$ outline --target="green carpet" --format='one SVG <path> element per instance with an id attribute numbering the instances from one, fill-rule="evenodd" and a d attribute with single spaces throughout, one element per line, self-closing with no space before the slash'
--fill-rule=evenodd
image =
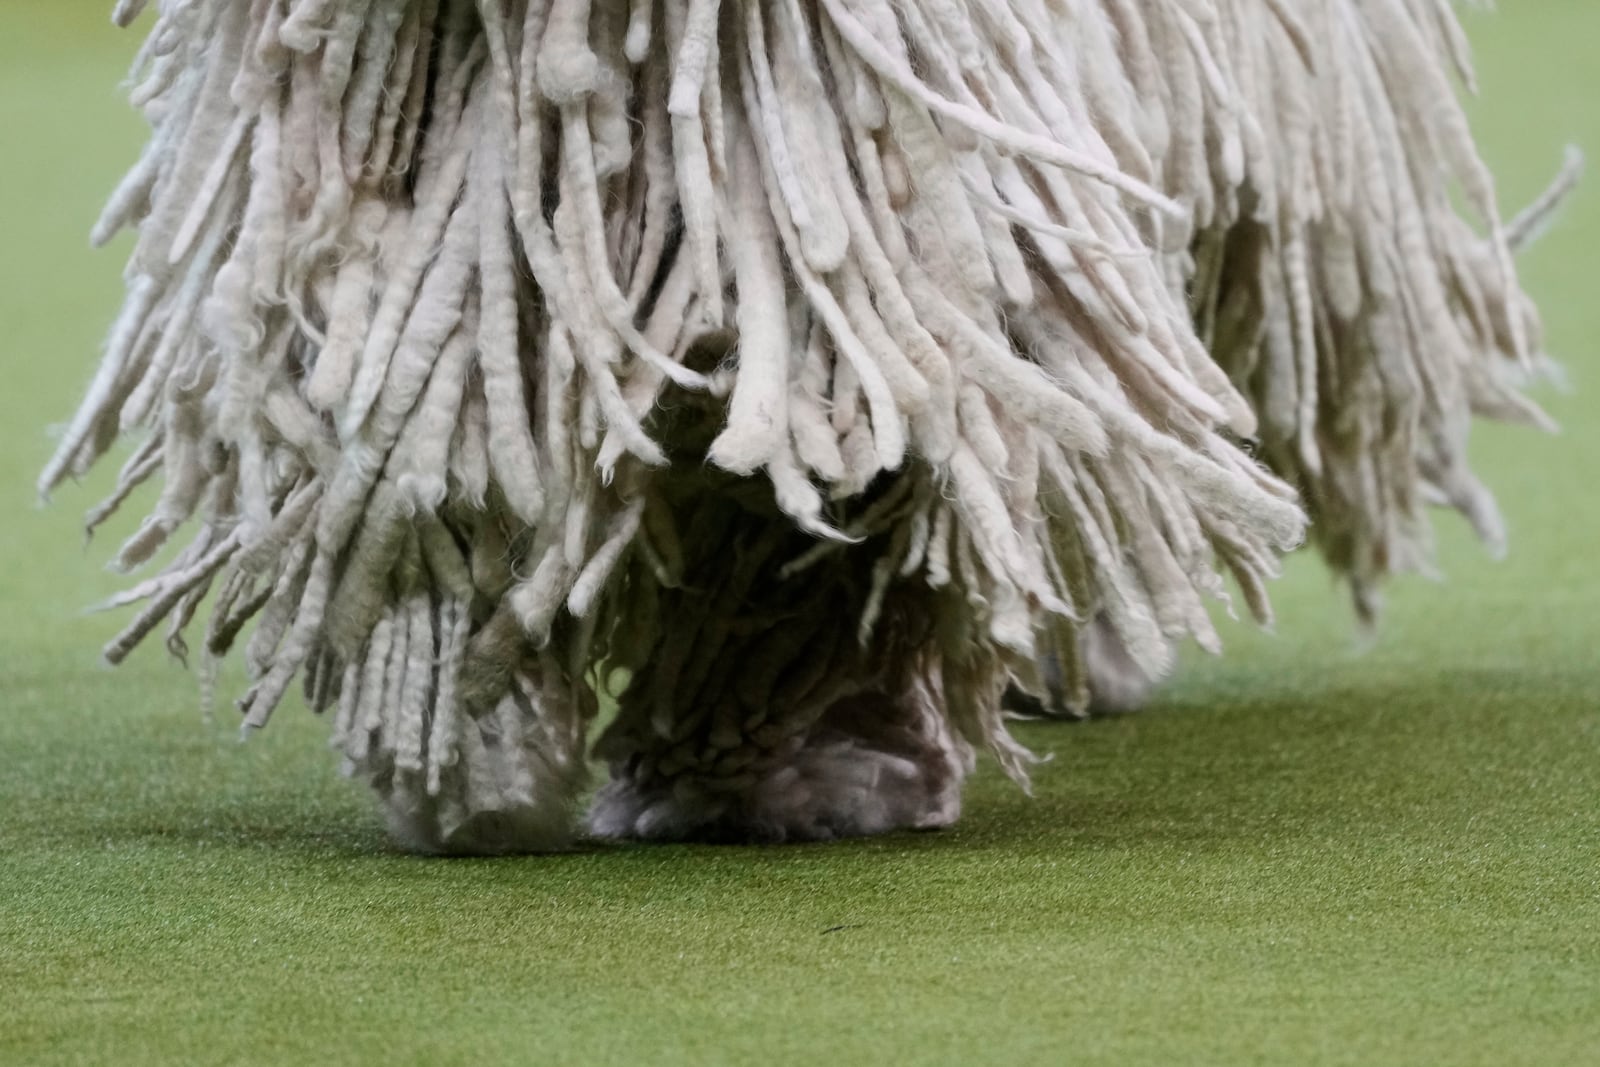
<path id="1" fill-rule="evenodd" d="M 33 508 L 32 477 L 49 451 L 45 423 L 68 415 L 118 297 L 121 253 L 86 250 L 88 223 L 141 136 L 114 88 L 135 41 L 107 28 L 100 0 L 4 0 L 0 23 L 0 325 L 7 382 L 0 397 L 0 997 L 0 1064 L 377 1063 L 1131 1063 L 1571 1064 L 1600 1062 L 1600 491 L 1600 260 L 1600 195 L 1588 187 L 1525 266 L 1575 390 L 1548 397 L 1566 435 L 1486 428 L 1476 445 L 1513 525 L 1512 558 L 1491 564 L 1447 516 L 1439 546 L 1448 584 L 1400 583 L 1376 650 L 1358 653 L 1344 599 L 1310 558 L 1277 586 L 1278 636 L 1231 627 L 1226 659 L 1194 663 L 1148 715 L 1022 735 L 1055 755 L 1029 801 L 987 769 L 969 791 L 966 820 L 955 831 L 812 848 L 607 848 L 556 858 L 426 861 L 392 851 L 362 789 L 336 778 L 321 724 L 293 705 L 247 747 L 227 722 L 201 723 L 192 679 L 150 647 L 116 674 L 96 667 L 95 649 L 117 620 L 79 613 L 117 583 L 99 570 L 119 530 L 82 552 L 76 522 L 97 486 L 64 489 L 48 512 Z M 1471 16 L 1487 98 L 1475 113 L 1509 204 L 1535 193 L 1571 138 L 1600 151 L 1600 7 L 1591 0 L 1519 0 L 1498 17 Z"/>

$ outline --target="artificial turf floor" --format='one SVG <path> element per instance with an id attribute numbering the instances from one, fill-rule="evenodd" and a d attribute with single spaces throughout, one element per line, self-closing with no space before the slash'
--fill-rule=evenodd
<path id="1" fill-rule="evenodd" d="M 970 787 L 965 822 L 949 833 L 788 848 L 606 847 L 558 857 L 465 861 L 417 859 L 392 850 L 361 788 L 336 778 L 321 724 L 291 706 L 249 746 L 197 717 L 194 681 L 150 648 L 117 674 L 96 668 L 95 647 L 115 621 L 77 614 L 116 582 L 96 569 L 111 540 L 81 551 L 75 518 L 95 494 L 69 487 L 45 513 L 32 508 L 31 479 L 49 450 L 43 424 L 69 413 L 118 296 L 119 251 L 88 253 L 82 235 L 140 135 L 112 89 L 134 42 L 108 29 L 97 0 L 6 0 L 0 11 L 0 362 L 0 867 L 0 1063 L 576 1063 L 856 1062 L 1600 1064 L 1600 489 L 1599 194 L 1586 189 L 1524 266 L 1576 391 L 1548 397 L 1566 435 L 1484 428 L 1477 449 L 1514 527 L 1511 559 L 1491 565 L 1448 516 L 1440 524 L 1447 585 L 1399 584 L 1376 649 L 1358 655 L 1346 606 L 1313 559 L 1300 559 L 1277 588 L 1278 636 L 1232 627 L 1226 659 L 1194 663 L 1147 714 L 1083 726 L 1024 728 L 1025 741 L 1056 754 L 1029 801 L 988 769 Z M 1600 149 L 1600 6 L 1589 0 L 1520 0 L 1496 18 L 1471 17 L 1487 99 L 1474 112 L 1509 203 L 1533 194 L 1570 138 Z"/>

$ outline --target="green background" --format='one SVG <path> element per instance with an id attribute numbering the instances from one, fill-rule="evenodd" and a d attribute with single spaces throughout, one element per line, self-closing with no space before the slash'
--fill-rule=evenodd
<path id="1" fill-rule="evenodd" d="M 76 521 L 97 487 L 67 487 L 41 512 L 30 486 L 50 447 L 45 425 L 69 415 L 116 304 L 123 244 L 92 254 L 86 230 L 142 134 L 115 88 L 137 38 L 110 29 L 102 2 L 6 0 L 0 7 L 0 634 L 0 1064 L 298 1062 L 343 1063 L 607 1062 L 1600 1063 L 1600 654 L 1599 492 L 1600 406 L 1600 196 L 1587 186 L 1524 265 L 1574 389 L 1545 395 L 1565 434 L 1482 428 L 1474 449 L 1513 526 L 1511 558 L 1490 563 L 1451 516 L 1440 518 L 1445 586 L 1410 580 L 1395 587 L 1379 645 L 1360 652 L 1344 599 L 1313 559 L 1299 559 L 1276 589 L 1278 635 L 1231 627 L 1225 659 L 1194 662 L 1147 715 L 1081 726 L 1024 728 L 1023 740 L 1054 755 L 1030 801 L 986 768 L 969 790 L 965 820 L 950 833 L 789 848 L 638 847 L 493 861 L 428 861 L 394 852 L 361 788 L 336 778 L 321 724 L 294 705 L 248 746 L 239 746 L 227 715 L 201 722 L 193 680 L 152 646 L 115 674 L 97 667 L 96 647 L 117 622 L 79 610 L 118 586 L 100 569 L 119 530 L 83 551 Z M 1600 151 L 1600 5 L 1590 0 L 1512 0 L 1498 16 L 1469 15 L 1485 96 L 1473 113 L 1508 206 L 1534 195 L 1573 139 Z"/>

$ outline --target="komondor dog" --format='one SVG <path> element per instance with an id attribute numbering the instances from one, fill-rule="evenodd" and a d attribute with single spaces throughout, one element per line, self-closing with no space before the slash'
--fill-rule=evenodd
<path id="1" fill-rule="evenodd" d="M 239 643 L 254 682 L 240 702 L 247 730 L 262 727 L 298 677 L 350 771 L 371 781 L 400 840 L 420 850 L 491 852 L 559 848 L 574 832 L 592 758 L 610 770 L 586 811 L 591 834 L 650 839 L 813 839 L 951 824 L 979 748 L 1024 783 L 1030 754 L 1008 736 L 1001 697 L 1013 683 L 1053 711 L 1128 705 L 1168 671 L 1180 640 L 1218 648 L 1207 605 L 1238 595 L 1263 622 L 1279 557 L 1309 535 L 1370 616 L 1384 576 L 1428 565 L 1428 505 L 1454 506 L 1494 545 L 1502 523 L 1465 457 L 1473 415 L 1543 424 L 1518 384 L 1542 368 L 1539 324 L 1511 262 L 1571 176 L 1516 221 L 1503 222 L 1455 93 L 1473 82 L 1462 32 L 1444 0 L 163 0 L 131 83 L 154 132 L 94 233 L 137 227 L 126 300 L 99 370 L 40 487 L 83 473 L 125 433 L 138 441 L 91 529 L 153 477 L 160 495 L 115 564 L 146 564 L 182 529 L 193 539 L 117 603 L 146 605 L 105 654 L 115 663 L 162 623 L 175 654 L 204 603 L 203 678 Z M 147 5 L 121 0 L 119 24 Z"/>

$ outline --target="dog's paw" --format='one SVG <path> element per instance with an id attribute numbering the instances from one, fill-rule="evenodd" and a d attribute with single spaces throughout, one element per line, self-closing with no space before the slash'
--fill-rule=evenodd
<path id="1" fill-rule="evenodd" d="M 572 846 L 573 837 L 570 804 L 554 805 L 516 798 L 499 809 L 474 812 L 451 811 L 426 796 L 391 796 L 383 797 L 383 808 L 390 835 L 402 849 L 432 855 L 483 856 L 561 852 Z"/>
<path id="2" fill-rule="evenodd" d="M 390 751 L 380 745 L 346 753 L 346 774 L 368 778 L 377 794 L 392 838 L 404 849 L 430 854 L 487 855 L 554 852 L 569 848 L 574 838 L 575 802 L 587 779 L 586 767 L 581 755 L 555 742 L 528 720 L 525 710 L 508 699 L 493 713 L 465 723 L 453 759 L 431 775 L 418 768 L 401 766 Z"/>
<path id="3" fill-rule="evenodd" d="M 1025 717 L 1066 719 L 1123 714 L 1140 710 L 1149 702 L 1160 682 L 1137 663 L 1109 623 L 1102 617 L 1084 629 L 1080 638 L 1080 656 L 1088 692 L 1087 707 L 1074 707 L 1069 685 L 1059 661 L 1051 654 L 1041 658 L 1037 675 L 1044 689 L 1042 694 L 1031 693 L 1014 684 L 1004 697 L 1006 710 Z"/>
<path id="4" fill-rule="evenodd" d="M 628 760 L 617 767 L 612 780 L 600 789 L 588 814 L 588 827 L 595 836 L 669 841 L 758 842 L 816 841 L 910 829 L 936 829 L 950 826 L 959 815 L 961 784 L 971 765 L 970 750 L 948 732 L 941 716 L 883 721 L 880 707 L 862 706 L 870 698 L 854 698 L 835 707 L 814 729 L 739 769 L 739 749 L 732 752 L 705 770 L 664 776 L 643 771 L 649 758 Z"/>
<path id="5" fill-rule="evenodd" d="M 1090 694 L 1090 715 L 1108 715 L 1138 711 L 1148 703 L 1161 680 L 1153 677 L 1135 662 L 1127 647 L 1108 622 L 1101 618 L 1086 630 L 1083 639 L 1083 656 Z"/>

